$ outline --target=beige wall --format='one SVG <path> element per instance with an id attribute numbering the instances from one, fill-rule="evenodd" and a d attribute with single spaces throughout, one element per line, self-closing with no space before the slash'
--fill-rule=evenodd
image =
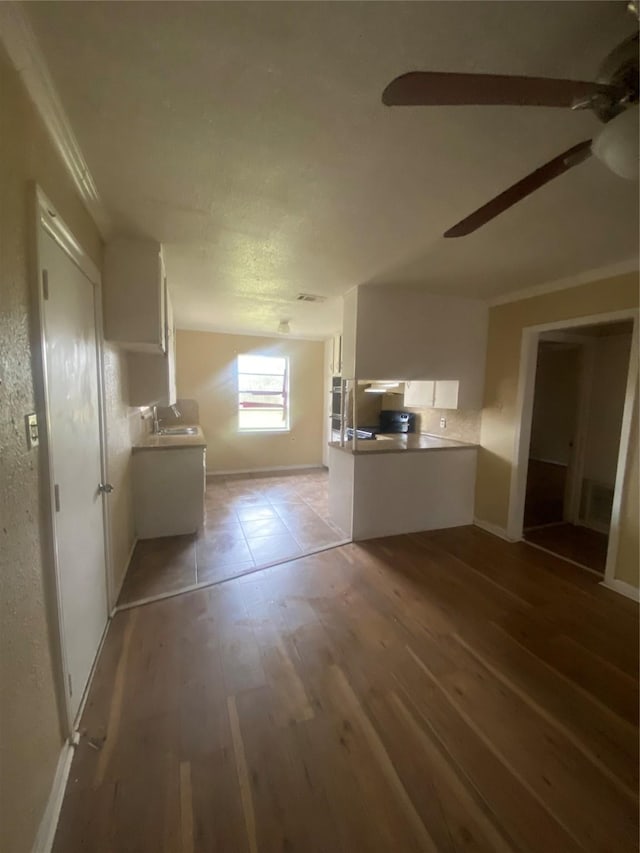
<path id="1" fill-rule="evenodd" d="M 200 409 L 200 421 L 208 441 L 207 471 L 248 470 L 322 464 L 324 353 L 324 343 L 309 341 L 188 331 L 177 331 L 176 340 L 177 396 L 196 399 Z M 290 431 L 285 433 L 238 433 L 235 364 L 236 356 L 243 353 L 289 356 L 290 362 Z"/>
<path id="2" fill-rule="evenodd" d="M 638 273 L 624 275 L 493 307 L 490 311 L 484 407 L 483 411 L 476 494 L 476 517 L 504 529 L 507 523 L 516 421 L 516 401 L 522 334 L 525 327 L 638 307 Z M 637 481 L 637 430 L 636 445 L 629 464 L 636 464 L 636 470 L 629 469 L 625 489 L 625 516 L 620 537 L 627 543 L 638 537 L 638 491 L 632 482 Z M 620 548 L 616 577 L 637 577 L 637 551 L 633 563 L 632 547 Z"/>
<path id="3" fill-rule="evenodd" d="M 96 265 L 101 263 L 102 247 L 99 233 L 84 207 L 2 47 L 0 46 L 0 317 L 0 625 L 0 849 L 17 853 L 30 852 L 47 801 L 63 739 L 56 693 L 55 656 L 51 650 L 56 628 L 47 605 L 52 595 L 52 570 L 47 561 L 43 532 L 46 507 L 39 451 L 26 449 L 23 417 L 36 408 L 30 339 L 30 315 L 29 242 L 32 226 L 29 212 L 30 182 L 38 182 Z M 127 465 L 123 462 L 130 420 L 121 407 L 123 376 L 118 352 L 107 350 L 107 419 L 116 454 L 110 477 L 122 499 L 114 514 L 112 549 L 121 563 L 132 532 L 127 509 Z"/>

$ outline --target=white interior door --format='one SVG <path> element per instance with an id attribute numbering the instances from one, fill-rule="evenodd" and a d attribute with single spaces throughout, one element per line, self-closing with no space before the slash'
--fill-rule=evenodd
<path id="1" fill-rule="evenodd" d="M 107 598 L 103 496 L 99 489 L 102 471 L 97 347 L 94 285 L 41 226 L 40 265 L 47 281 L 48 297 L 42 300 L 46 354 L 46 371 L 51 473 L 55 482 L 56 506 L 54 525 L 62 635 L 67 673 L 67 696 L 71 719 L 75 718 L 107 620 Z"/>

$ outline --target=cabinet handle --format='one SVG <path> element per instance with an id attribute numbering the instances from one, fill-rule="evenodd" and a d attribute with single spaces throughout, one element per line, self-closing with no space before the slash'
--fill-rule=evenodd
<path id="1" fill-rule="evenodd" d="M 110 494 L 114 489 L 113 485 L 109 483 L 100 483 L 98 486 L 98 492 L 105 494 Z"/>

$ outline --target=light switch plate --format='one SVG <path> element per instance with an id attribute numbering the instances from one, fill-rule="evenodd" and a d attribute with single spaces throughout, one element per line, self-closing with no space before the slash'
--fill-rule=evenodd
<path id="1" fill-rule="evenodd" d="M 39 433 L 38 422 L 36 413 L 28 413 L 25 417 L 27 440 L 28 448 L 30 449 L 39 446 Z"/>
<path id="2" fill-rule="evenodd" d="M 441 417 L 440 420 L 440 428 L 445 429 L 447 425 L 447 421 L 446 417 Z"/>

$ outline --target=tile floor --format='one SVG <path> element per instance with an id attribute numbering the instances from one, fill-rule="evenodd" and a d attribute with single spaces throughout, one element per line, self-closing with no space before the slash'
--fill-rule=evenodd
<path id="1" fill-rule="evenodd" d="M 328 472 L 324 469 L 308 469 L 301 472 L 283 474 L 243 475 L 209 478 L 207 484 L 204 527 L 198 534 L 140 541 L 136 547 L 119 600 L 119 605 L 166 593 L 173 593 L 196 584 L 207 584 L 225 579 L 264 564 L 301 556 L 319 547 L 330 545 L 345 539 L 345 534 L 331 522 L 328 516 Z"/>

